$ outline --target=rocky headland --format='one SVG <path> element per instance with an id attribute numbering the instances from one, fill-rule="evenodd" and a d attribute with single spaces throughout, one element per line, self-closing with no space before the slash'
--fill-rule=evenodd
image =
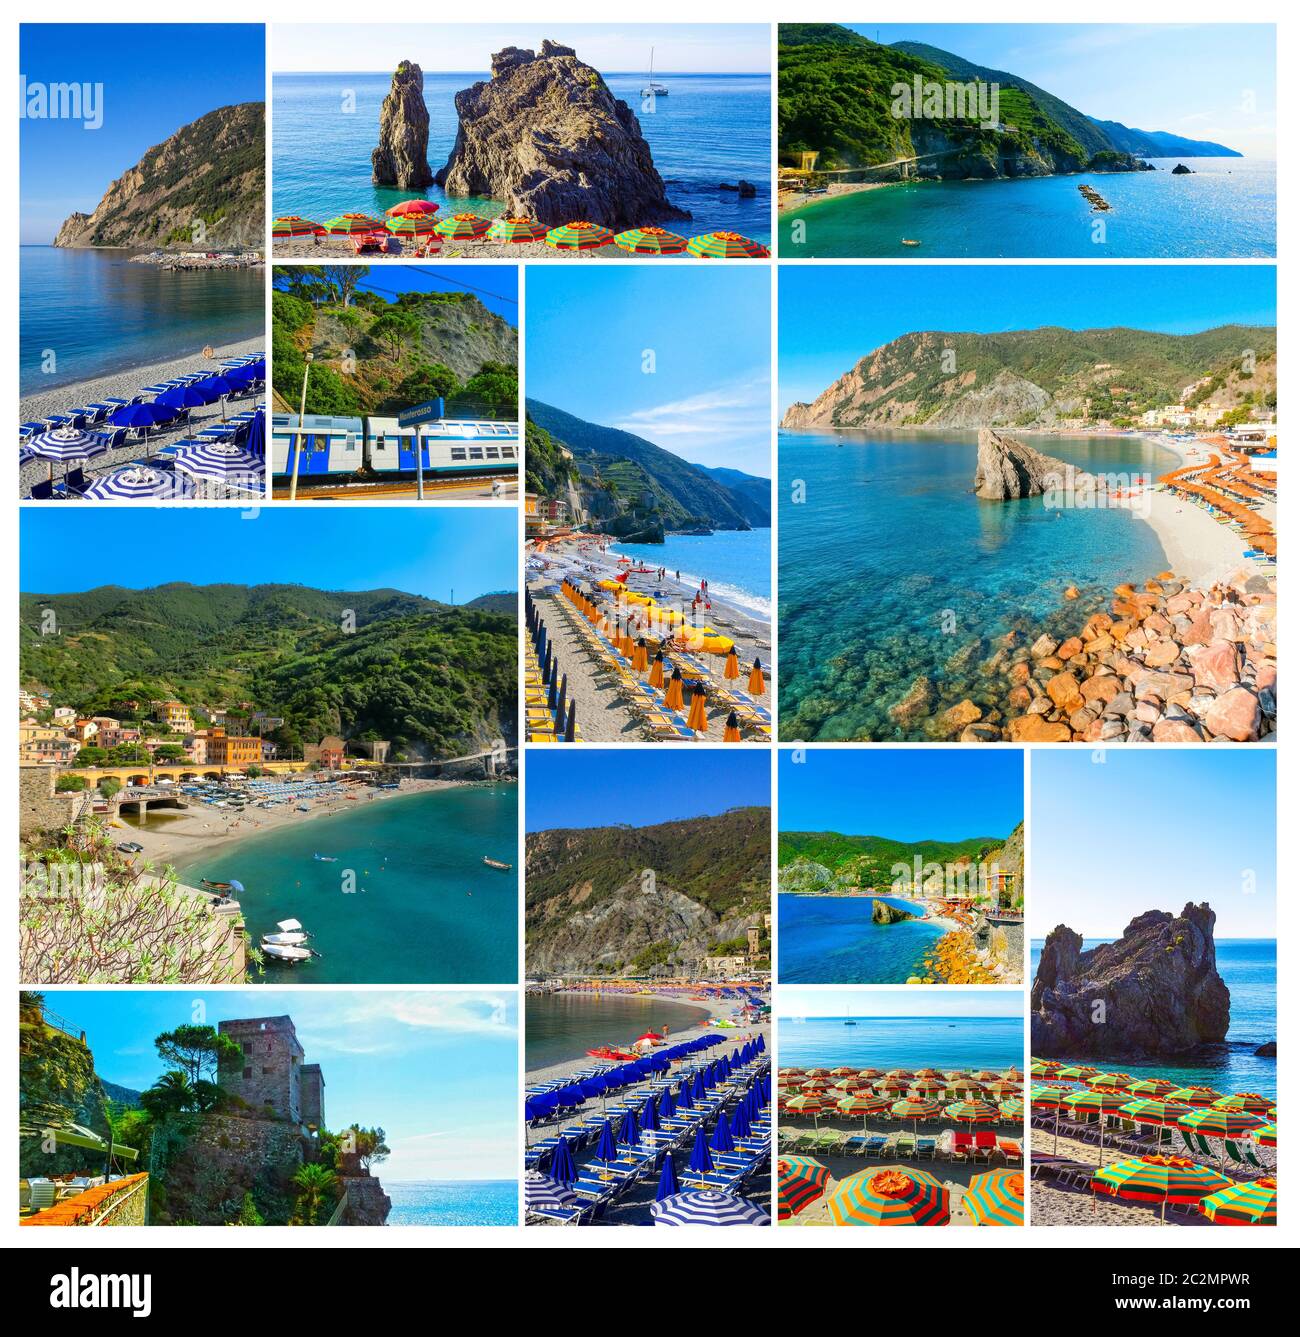
<path id="1" fill-rule="evenodd" d="M 1001 432 L 985 427 L 978 433 L 977 460 L 973 491 L 980 499 L 1000 501 L 1038 496 L 1048 491 L 1061 492 L 1071 480 L 1079 483 L 1090 482 L 1090 475 L 1078 473 L 1064 462 Z"/>
<path id="2" fill-rule="evenodd" d="M 872 899 L 872 919 L 875 924 L 882 925 L 889 925 L 916 919 L 920 916 L 892 905 L 880 899 Z"/>
<path id="3" fill-rule="evenodd" d="M 379 143 L 372 153 L 373 180 L 375 184 L 413 190 L 423 190 L 433 183 L 434 177 L 427 159 L 429 128 L 429 116 L 423 93 L 423 72 L 418 64 L 403 59 L 396 68 L 389 93 L 385 97 L 380 114 Z"/>
<path id="4" fill-rule="evenodd" d="M 504 201 L 508 212 L 554 226 L 577 220 L 597 222 L 615 231 L 691 216 L 671 203 L 632 108 L 612 94 L 599 72 L 579 59 L 574 49 L 546 40 L 538 52 L 509 46 L 492 56 L 492 77 L 455 94 L 459 126 L 451 157 L 433 178 L 450 196 L 480 196 Z"/>
<path id="5" fill-rule="evenodd" d="M 1216 917 L 1209 905 L 1188 903 L 1178 915 L 1153 909 L 1131 920 L 1120 939 L 1083 952 L 1081 935 L 1060 924 L 1047 936 L 1031 995 L 1031 1050 L 1044 1057 L 1128 1059 L 1165 1058 L 1190 1053 L 1204 1046 L 1223 1042 L 1228 1031 L 1230 994 L 1217 970 L 1213 933 Z"/>

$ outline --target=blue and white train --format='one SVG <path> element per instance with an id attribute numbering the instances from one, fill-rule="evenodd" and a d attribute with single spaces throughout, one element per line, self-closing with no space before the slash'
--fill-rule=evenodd
<path id="1" fill-rule="evenodd" d="M 292 474 L 295 444 L 299 452 L 298 477 L 304 481 L 341 480 L 363 473 L 387 477 L 415 476 L 420 472 L 428 479 L 481 475 L 519 475 L 520 437 L 519 422 L 475 419 L 440 419 L 403 427 L 395 417 L 340 417 L 306 414 L 300 430 L 298 414 L 272 414 L 271 453 L 273 478 L 284 479 Z"/>

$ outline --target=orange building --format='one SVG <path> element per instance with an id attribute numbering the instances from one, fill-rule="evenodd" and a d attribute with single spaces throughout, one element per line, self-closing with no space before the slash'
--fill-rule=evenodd
<path id="1" fill-rule="evenodd" d="M 221 729 L 210 729 L 208 733 L 206 745 L 206 764 L 231 769 L 240 769 L 253 765 L 259 765 L 262 761 L 262 740 L 256 736 L 231 736 Z"/>

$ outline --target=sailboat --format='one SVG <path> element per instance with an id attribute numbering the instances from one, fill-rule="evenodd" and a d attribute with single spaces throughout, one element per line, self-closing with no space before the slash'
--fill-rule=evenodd
<path id="1" fill-rule="evenodd" d="M 648 82 L 641 90 L 642 96 L 649 96 L 660 97 L 669 95 L 669 89 L 663 84 L 654 80 L 653 74 L 654 50 L 652 45 L 650 56 L 650 64 Z"/>

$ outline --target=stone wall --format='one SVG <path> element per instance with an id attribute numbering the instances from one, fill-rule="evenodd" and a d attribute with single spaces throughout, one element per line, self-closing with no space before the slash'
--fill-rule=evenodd
<path id="1" fill-rule="evenodd" d="M 54 790 L 57 768 L 46 765 L 20 766 L 19 783 L 19 837 L 25 839 L 44 831 L 56 831 L 62 829 L 80 810 L 82 795 L 56 796 Z"/>
<path id="2" fill-rule="evenodd" d="M 347 1195 L 347 1204 L 339 1224 L 355 1226 L 377 1226 L 386 1224 L 391 1207 L 391 1199 L 385 1194 L 381 1182 L 368 1175 L 354 1177 L 342 1177 L 341 1182 Z"/>
<path id="3" fill-rule="evenodd" d="M 304 1054 L 291 1018 L 287 1015 L 220 1022 L 218 1031 L 240 1043 L 244 1062 L 221 1065 L 220 1084 L 231 1094 L 237 1096 L 255 1110 L 268 1109 L 277 1116 L 297 1124 L 301 1119 L 301 1067 Z"/>
<path id="4" fill-rule="evenodd" d="M 324 1078 L 319 1064 L 311 1063 L 302 1066 L 300 1072 L 300 1097 L 302 1122 L 318 1129 L 325 1127 L 324 1102 Z"/>

